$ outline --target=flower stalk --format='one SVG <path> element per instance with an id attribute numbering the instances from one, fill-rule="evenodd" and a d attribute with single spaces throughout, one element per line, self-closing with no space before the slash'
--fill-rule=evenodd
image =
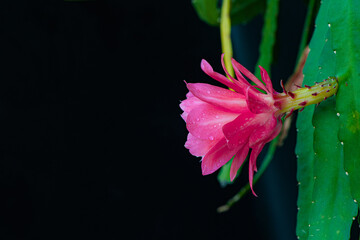
<path id="1" fill-rule="evenodd" d="M 274 105 L 278 107 L 277 114 L 281 115 L 284 113 L 290 112 L 291 113 L 296 110 L 301 109 L 309 105 L 316 104 L 320 103 L 321 101 L 325 100 L 335 94 L 338 88 L 338 83 L 336 77 L 329 77 L 329 78 L 320 83 L 317 83 L 313 86 L 307 86 L 306 84 L 304 88 L 300 88 L 295 91 L 286 91 L 284 88 L 284 92 L 274 95 L 275 103 Z"/>
<path id="2" fill-rule="evenodd" d="M 220 25 L 220 34 L 221 38 L 222 52 L 225 54 L 224 59 L 226 68 L 231 76 L 234 77 L 234 71 L 232 67 L 231 60 L 233 54 L 231 38 L 231 20 L 230 15 L 231 5 L 231 1 L 229 0 L 224 0 L 222 4 L 221 12 Z"/>

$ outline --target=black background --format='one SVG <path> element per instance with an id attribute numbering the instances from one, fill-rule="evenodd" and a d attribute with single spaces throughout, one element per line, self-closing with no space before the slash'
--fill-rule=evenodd
<path id="1" fill-rule="evenodd" d="M 279 148 L 271 165 L 255 188 L 259 198 L 249 195 L 227 212 L 219 215 L 215 210 L 247 183 L 246 171 L 232 186 L 222 189 L 217 182 L 215 174 L 205 177 L 201 175 L 199 159 L 190 155 L 184 147 L 187 132 L 178 106 L 187 91 L 183 81 L 216 83 L 200 70 L 200 59 L 207 59 L 217 71 L 221 71 L 219 30 L 200 21 L 189 1 L 118 1 L 66 2 L 2 1 L 0 8 L 0 44 L 1 48 L 0 93 L 0 199 L 0 239 L 230 239 L 295 239 L 296 203 L 296 159 L 294 155 L 295 127 L 291 129 L 289 138 L 283 147 Z M 275 88 L 279 90 L 279 80 L 288 78 L 293 71 L 305 14 L 306 6 L 302 1 L 281 1 L 277 39 L 272 76 Z M 235 57 L 252 71 L 256 63 L 263 19 L 260 15 L 247 25 L 233 28 L 233 36 Z"/>

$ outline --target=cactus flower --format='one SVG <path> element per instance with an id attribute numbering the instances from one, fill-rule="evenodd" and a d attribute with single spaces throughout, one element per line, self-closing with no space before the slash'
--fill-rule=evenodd
<path id="1" fill-rule="evenodd" d="M 234 157 L 230 171 L 230 178 L 233 182 L 238 170 L 245 160 L 250 150 L 249 165 L 249 181 L 252 192 L 256 196 L 252 184 L 254 172 L 257 171 L 256 160 L 264 146 L 278 135 L 282 126 L 281 118 L 286 114 L 290 114 L 295 110 L 321 101 L 334 94 L 338 87 L 336 79 L 330 78 L 312 87 L 307 86 L 292 92 L 286 91 L 279 93 L 274 90 L 270 79 L 265 69 L 260 66 L 262 82 L 249 71 L 232 58 L 232 64 L 237 79 L 231 77 L 224 65 L 222 54 L 221 62 L 227 77 L 214 71 L 206 60 L 202 60 L 201 69 L 209 76 L 227 86 L 231 90 L 203 83 L 187 83 L 188 93 L 185 100 L 181 102 L 180 107 L 183 111 L 182 116 L 189 132 L 185 146 L 193 156 L 202 157 L 201 166 L 203 176 L 213 173 Z M 252 81 L 254 85 L 250 84 L 245 77 Z"/>

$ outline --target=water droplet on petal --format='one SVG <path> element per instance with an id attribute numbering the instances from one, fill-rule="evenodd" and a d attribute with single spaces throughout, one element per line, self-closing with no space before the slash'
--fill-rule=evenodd
<path id="1" fill-rule="evenodd" d="M 209 140 L 213 141 L 214 139 L 214 137 L 213 136 L 209 136 Z"/>

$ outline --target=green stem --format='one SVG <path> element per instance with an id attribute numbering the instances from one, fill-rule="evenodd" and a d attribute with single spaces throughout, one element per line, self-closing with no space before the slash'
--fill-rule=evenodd
<path id="1" fill-rule="evenodd" d="M 270 76 L 270 69 L 273 58 L 273 47 L 275 43 L 276 37 L 277 23 L 277 19 L 279 8 L 279 0 L 267 0 L 267 6 L 264 18 L 264 25 L 262 31 L 262 37 L 259 50 L 260 54 L 259 58 L 256 65 L 257 66 L 261 66 L 266 69 Z M 255 72 L 255 76 L 261 80 L 260 72 L 260 68 L 256 67 Z"/>
<path id="2" fill-rule="evenodd" d="M 310 27 L 312 22 L 314 10 L 315 2 L 315 0 L 310 0 L 309 3 L 306 17 L 304 25 L 301 39 L 297 56 L 297 61 L 298 63 L 304 50 L 307 45 L 309 35 Z"/>
<path id="3" fill-rule="evenodd" d="M 254 176 L 253 185 L 257 184 L 256 183 L 260 178 L 270 163 L 273 158 L 276 148 L 279 137 L 277 137 L 271 142 L 266 155 L 260 168 L 256 175 Z M 247 193 L 250 189 L 250 185 L 248 184 L 241 188 L 241 189 L 237 194 L 230 199 L 229 199 L 225 205 L 221 206 L 217 209 L 217 212 L 220 213 L 227 211 Z"/>
<path id="4" fill-rule="evenodd" d="M 224 54 L 224 59 L 226 68 L 232 77 L 233 75 L 234 77 L 234 71 L 232 67 L 231 60 L 233 53 L 231 39 L 231 22 L 230 15 L 231 5 L 231 1 L 229 0 L 223 0 L 222 9 L 221 7 L 220 27 L 221 43 L 222 47 L 222 51 L 225 55 Z"/>

